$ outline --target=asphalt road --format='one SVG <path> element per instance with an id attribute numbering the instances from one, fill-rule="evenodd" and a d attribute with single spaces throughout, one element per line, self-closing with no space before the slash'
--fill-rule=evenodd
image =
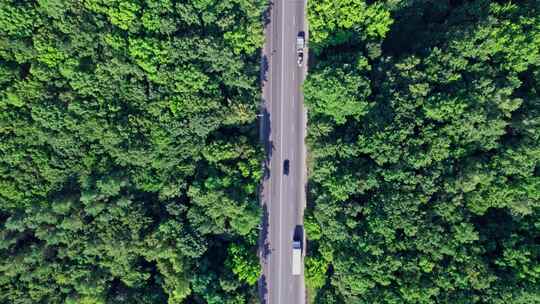
<path id="1" fill-rule="evenodd" d="M 306 126 L 306 114 L 303 104 L 303 98 L 300 88 L 307 71 L 307 48 L 303 67 L 298 67 L 296 60 L 296 37 L 301 30 L 307 33 L 305 18 L 305 0 L 274 0 L 265 31 L 266 40 L 263 52 L 263 66 L 268 66 L 263 83 L 263 116 L 261 128 L 261 136 L 264 141 L 268 156 L 267 161 L 267 174 L 263 183 L 262 202 L 267 214 L 261 249 L 263 276 L 261 280 L 261 293 L 265 304 L 305 304 L 305 289 L 303 273 L 299 276 L 292 276 L 292 242 L 294 237 L 304 240 L 302 229 L 303 225 L 303 212 L 305 205 L 306 164 L 305 166 L 306 150 L 304 142 Z M 289 160 L 289 173 L 284 174 L 284 160 Z"/>

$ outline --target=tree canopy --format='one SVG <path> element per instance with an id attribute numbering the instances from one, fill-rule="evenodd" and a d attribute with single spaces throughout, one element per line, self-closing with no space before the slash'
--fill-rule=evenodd
<path id="1" fill-rule="evenodd" d="M 260 214 L 257 201 L 257 186 L 261 177 L 261 150 L 257 143 L 255 119 L 259 101 L 258 52 L 263 41 L 261 16 L 266 4 L 263 0 L 178 1 L 164 0 L 95 0 L 79 1 L 57 0 L 19 1 L 0 1 L 0 303 L 92 303 L 247 303 L 255 298 L 254 276 L 259 272 L 255 254 Z"/>
<path id="2" fill-rule="evenodd" d="M 306 261 L 308 285 L 316 303 L 534 303 L 540 302 L 540 37 L 540 3 L 536 1 L 420 1 L 329 1 L 309 1 L 310 40 L 312 65 L 304 89 L 309 118 L 308 142 L 312 156 L 309 201 L 305 227 L 310 249 Z"/>

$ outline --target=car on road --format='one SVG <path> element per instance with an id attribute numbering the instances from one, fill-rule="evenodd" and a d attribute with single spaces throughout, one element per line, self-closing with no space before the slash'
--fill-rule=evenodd
<path id="1" fill-rule="evenodd" d="M 296 225 L 293 233 L 292 242 L 292 275 L 301 275 L 303 266 L 302 258 L 303 254 L 302 245 L 304 237 L 303 234 L 303 226 L 299 225 Z"/>
<path id="2" fill-rule="evenodd" d="M 297 63 L 299 67 L 302 66 L 304 59 L 305 38 L 305 33 L 302 31 L 298 33 L 296 40 L 297 61 Z"/>
<path id="3" fill-rule="evenodd" d="M 283 168 L 284 174 L 287 175 L 289 174 L 289 160 L 287 159 L 284 160 Z"/>
<path id="4" fill-rule="evenodd" d="M 293 240 L 292 247 L 292 274 L 295 275 L 299 275 L 301 274 L 302 264 L 302 253 L 301 242 L 296 240 Z"/>

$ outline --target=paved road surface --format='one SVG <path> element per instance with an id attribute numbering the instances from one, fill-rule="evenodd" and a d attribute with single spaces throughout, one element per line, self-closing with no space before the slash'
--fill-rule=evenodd
<path id="1" fill-rule="evenodd" d="M 305 204 L 305 184 L 306 178 L 305 159 L 306 151 L 304 143 L 306 124 L 306 117 L 300 87 L 306 73 L 307 56 L 303 67 L 298 67 L 296 60 L 296 37 L 301 30 L 307 32 L 305 25 L 305 0 L 274 0 L 270 13 L 270 21 L 265 30 L 266 42 L 263 54 L 263 63 L 266 56 L 268 68 L 263 86 L 263 95 L 265 108 L 261 133 L 266 145 L 269 156 L 268 175 L 263 184 L 262 199 L 263 207 L 268 211 L 266 241 L 267 255 L 262 249 L 263 277 L 261 284 L 261 292 L 267 304 L 305 304 L 304 276 L 292 276 L 292 243 L 294 235 L 303 239 L 300 227 L 303 227 L 303 212 Z M 284 175 L 283 164 L 285 159 L 289 160 L 290 166 L 289 175 Z"/>

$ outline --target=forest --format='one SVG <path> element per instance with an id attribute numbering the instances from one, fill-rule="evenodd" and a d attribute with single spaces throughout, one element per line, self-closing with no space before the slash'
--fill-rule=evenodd
<path id="1" fill-rule="evenodd" d="M 306 278 L 311 302 L 320 304 L 379 303 L 525 304 L 540 303 L 540 2 L 535 0 L 522 1 L 454 0 L 313 0 L 308 2 L 310 62 L 309 74 L 303 88 L 308 111 L 309 189 L 305 225 L 307 237 Z"/>
<path id="2" fill-rule="evenodd" d="M 265 0 L 1 0 L 0 5 L 0 303 L 19 304 L 145 304 L 166 303 L 257 304 L 256 284 L 261 271 L 256 253 L 261 214 L 258 198 L 263 152 L 258 140 L 256 117 L 260 100 L 260 55 Z M 310 61 L 309 74 L 303 88 L 308 112 L 309 188 L 305 227 L 308 240 L 305 267 L 310 300 L 318 304 L 380 303 L 525 304 L 540 303 L 540 0 L 309 0 L 308 4 Z"/>
<path id="3" fill-rule="evenodd" d="M 256 302 L 256 284 L 260 271 L 256 253 L 261 213 L 257 199 L 262 153 L 258 140 L 256 117 L 260 100 L 259 51 L 263 42 L 261 17 L 267 4 L 262 0 L 1 0 L 0 5 L 0 303 L 5 304 L 205 303 L 214 304 L 242 304 Z"/>

